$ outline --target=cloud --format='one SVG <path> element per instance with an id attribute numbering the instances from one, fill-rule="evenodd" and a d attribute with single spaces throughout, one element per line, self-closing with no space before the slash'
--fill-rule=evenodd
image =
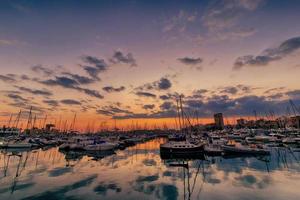
<path id="1" fill-rule="evenodd" d="M 167 20 L 164 24 L 163 29 L 162 27 L 162 32 L 167 33 L 174 31 L 176 31 L 180 33 L 184 33 L 189 25 L 195 22 L 197 17 L 197 13 L 196 12 L 192 13 L 188 13 L 183 10 L 180 10 L 179 13 L 172 17 Z"/>
<path id="2" fill-rule="evenodd" d="M 156 98 L 156 95 L 152 93 L 147 92 L 143 92 L 140 91 L 135 93 L 137 96 L 146 97 Z"/>
<path id="3" fill-rule="evenodd" d="M 56 107 L 59 106 L 59 102 L 55 100 L 44 100 L 42 101 L 50 106 Z"/>
<path id="4" fill-rule="evenodd" d="M 145 118 L 163 118 L 172 118 L 177 116 L 177 114 L 176 110 L 167 110 L 163 111 L 160 111 L 148 114 L 149 113 L 134 113 L 126 115 L 118 116 L 113 116 L 114 119 L 128 119 Z"/>
<path id="5" fill-rule="evenodd" d="M 7 97 L 8 97 L 15 100 L 20 101 L 27 102 L 28 100 L 24 98 L 19 95 L 10 93 L 10 94 L 7 95 Z"/>
<path id="6" fill-rule="evenodd" d="M 105 106 L 100 109 L 96 110 L 96 113 L 108 116 L 123 115 L 127 115 L 132 114 L 132 112 L 126 109 L 121 108 L 117 106 L 111 105 L 107 106 Z"/>
<path id="7" fill-rule="evenodd" d="M 180 95 L 177 93 L 172 93 L 174 94 L 168 93 L 164 95 L 162 95 L 159 97 L 161 100 L 165 100 L 174 99 L 178 97 Z"/>
<path id="8" fill-rule="evenodd" d="M 153 83 L 147 83 L 143 85 L 136 88 L 134 89 L 140 91 L 157 90 L 167 90 L 171 88 L 172 87 L 172 83 L 171 82 L 168 78 L 164 77 L 163 76 L 160 80 L 152 82 Z"/>
<path id="9" fill-rule="evenodd" d="M 36 111 L 37 112 L 44 112 L 44 108 L 42 107 L 38 104 L 32 101 L 31 99 L 22 97 L 19 93 L 18 91 L 6 91 L 9 93 L 6 96 L 14 102 L 7 103 L 9 104 L 6 105 L 10 105 L 10 106 L 24 109 L 29 110 L 32 106 L 32 110 Z"/>
<path id="10" fill-rule="evenodd" d="M 105 61 L 104 59 L 100 59 L 96 57 L 92 56 L 83 56 L 82 59 L 85 64 L 83 65 L 81 65 L 88 75 L 93 78 L 93 79 L 98 81 L 100 80 L 99 75 L 99 73 L 103 72 L 107 70 L 109 66 L 108 65 Z"/>
<path id="11" fill-rule="evenodd" d="M 52 92 L 45 89 L 41 90 L 37 89 L 32 89 L 24 87 L 14 86 L 17 88 L 22 91 L 30 93 L 36 95 L 48 96 L 52 96 L 53 94 Z"/>
<path id="12" fill-rule="evenodd" d="M 300 90 L 294 90 L 286 92 L 286 96 L 287 95 L 292 98 L 299 98 L 300 100 Z"/>
<path id="13" fill-rule="evenodd" d="M 34 65 L 36 66 L 32 66 L 31 69 L 32 71 L 42 75 L 45 76 L 51 76 L 55 74 L 53 70 L 45 67 L 41 65 Z"/>
<path id="14" fill-rule="evenodd" d="M 105 98 L 98 92 L 99 91 L 83 88 L 78 88 L 77 86 L 77 90 L 82 91 L 86 94 L 90 96 L 95 97 L 101 99 Z"/>
<path id="15" fill-rule="evenodd" d="M 179 61 L 184 64 L 189 65 L 195 65 L 199 64 L 203 62 L 203 59 L 199 57 L 197 58 L 188 57 L 184 57 L 182 58 L 178 58 Z"/>
<path id="16" fill-rule="evenodd" d="M 128 64 L 133 67 L 136 66 L 137 66 L 136 60 L 133 56 L 132 53 L 129 53 L 126 55 L 122 52 L 118 50 L 119 51 L 115 51 L 111 59 L 109 60 L 113 63 L 116 64 L 120 63 L 121 64 Z"/>
<path id="17" fill-rule="evenodd" d="M 253 110 L 262 115 L 270 110 L 275 110 L 277 114 L 285 114 L 286 110 L 285 109 L 289 103 L 288 99 L 282 99 L 282 96 L 278 96 L 270 99 L 270 96 L 262 96 L 250 95 L 242 96 L 237 98 L 233 98 L 226 95 L 214 95 L 200 99 L 189 99 L 187 98 L 183 100 L 183 106 L 185 113 L 194 113 L 196 110 L 200 117 L 212 117 L 214 113 L 221 112 L 228 116 L 246 116 L 253 115 Z M 133 113 L 125 115 L 119 116 L 114 116 L 113 118 L 121 119 L 140 118 L 169 118 L 176 117 L 176 106 L 170 102 L 165 102 L 159 107 L 160 111 L 149 113 Z M 300 105 L 300 91 L 294 90 L 286 93 L 292 99 L 296 105 Z"/>
<path id="18" fill-rule="evenodd" d="M 21 80 L 30 80 L 30 79 L 26 74 L 25 76 L 24 74 L 20 76 Z"/>
<path id="19" fill-rule="evenodd" d="M 250 27 L 245 27 L 245 24 L 241 22 L 243 18 L 260 7 L 264 4 L 265 0 L 218 0 L 214 1 L 210 1 L 201 19 L 202 24 L 207 31 L 205 40 L 203 39 L 200 41 L 211 41 L 215 42 L 220 40 L 223 41 L 232 40 L 251 36 L 257 32 L 256 28 Z"/>
<path id="20" fill-rule="evenodd" d="M 155 105 L 153 104 L 145 104 L 147 105 L 143 105 L 142 108 L 146 110 L 151 110 L 155 108 Z"/>
<path id="21" fill-rule="evenodd" d="M 103 97 L 98 91 L 85 88 L 80 87 L 80 83 L 73 79 L 65 76 L 56 76 L 55 79 L 50 79 L 42 81 L 38 81 L 38 82 L 48 86 L 60 86 L 64 88 L 67 88 L 75 90 L 82 92 L 83 92 L 88 95 L 93 97 L 100 98 L 102 99 Z"/>
<path id="22" fill-rule="evenodd" d="M 220 0 L 216 1 L 212 1 L 205 11 L 205 12 L 202 18 L 202 21 L 205 27 L 206 27 L 211 31 L 213 32 L 231 28 L 235 26 L 238 22 L 241 17 L 247 12 L 256 10 L 264 1 L 262 0 Z"/>
<path id="23" fill-rule="evenodd" d="M 65 100 L 61 100 L 60 102 L 67 105 L 81 105 L 81 102 L 77 101 L 78 100 L 68 99 L 63 99 Z"/>
<path id="24" fill-rule="evenodd" d="M 158 81 L 157 85 L 160 90 L 166 90 L 170 88 L 171 88 L 172 85 L 170 80 L 166 78 L 162 78 Z"/>
<path id="25" fill-rule="evenodd" d="M 162 100 L 167 100 L 171 98 L 169 95 L 161 95 L 159 98 Z"/>
<path id="26" fill-rule="evenodd" d="M 280 60 L 289 55 L 300 49 L 300 37 L 295 37 L 284 41 L 278 46 L 274 48 L 270 48 L 265 50 L 260 54 L 256 56 L 252 55 L 248 55 L 239 57 L 235 61 L 233 69 L 238 70 L 246 66 L 265 66 L 269 64 L 270 62 Z"/>
<path id="27" fill-rule="evenodd" d="M 174 108 L 174 104 L 171 102 L 164 102 L 164 103 L 160 105 L 160 109 L 163 110 L 171 110 L 169 109 Z"/>
<path id="28" fill-rule="evenodd" d="M 62 74 L 66 75 L 70 76 L 70 77 L 78 82 L 78 83 L 83 84 L 90 84 L 95 82 L 95 79 L 90 78 L 85 76 L 80 76 L 82 75 L 74 74 L 65 72 Z"/>
<path id="29" fill-rule="evenodd" d="M 55 79 L 50 79 L 42 81 L 40 81 L 40 83 L 51 86 L 61 86 L 67 88 L 74 88 L 78 85 L 80 84 L 75 80 L 70 78 L 69 78 L 65 76 L 56 76 Z"/>
<path id="30" fill-rule="evenodd" d="M 116 88 L 115 88 L 111 86 L 105 86 L 107 87 L 103 87 L 102 89 L 107 92 L 109 93 L 116 92 L 120 92 L 125 90 L 126 88 L 123 86 Z"/>
<path id="31" fill-rule="evenodd" d="M 11 74 L 6 74 L 8 75 L 0 75 L 0 80 L 4 82 L 11 83 L 16 82 L 16 81 L 15 77 Z"/>
<path id="32" fill-rule="evenodd" d="M 25 42 L 20 41 L 16 40 L 6 39 L 0 39 L 0 46 L 10 46 L 22 44 L 25 44 Z"/>

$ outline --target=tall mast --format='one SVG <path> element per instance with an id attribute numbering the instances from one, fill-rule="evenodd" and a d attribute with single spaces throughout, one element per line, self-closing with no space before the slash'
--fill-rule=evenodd
<path id="1" fill-rule="evenodd" d="M 181 120 L 179 108 L 178 99 L 176 99 L 177 107 L 177 112 L 179 124 L 179 128 L 181 131 L 182 127 L 181 124 Z"/>
<path id="2" fill-rule="evenodd" d="M 181 113 L 182 119 L 182 125 L 184 129 L 185 127 L 185 122 L 183 110 L 182 103 L 182 97 L 181 94 L 179 100 Z"/>
<path id="3" fill-rule="evenodd" d="M 18 128 L 19 121 L 21 114 L 21 110 L 20 110 L 17 116 L 13 125 L 14 126 L 16 127 L 14 128 Z"/>
<path id="4" fill-rule="evenodd" d="M 12 114 L 11 113 L 10 118 L 8 123 L 8 127 L 10 127 L 11 122 L 12 118 Z"/>
<path id="5" fill-rule="evenodd" d="M 57 126 L 59 133 L 61 130 L 61 124 L 62 118 L 60 114 L 59 123 L 58 128 Z"/>
<path id="6" fill-rule="evenodd" d="M 32 111 L 32 107 L 31 105 L 30 110 L 27 123 L 26 128 L 27 129 L 29 129 L 29 123 L 31 126 L 31 117 Z"/>
<path id="7" fill-rule="evenodd" d="M 44 119 L 43 128 L 44 130 L 45 128 L 47 118 L 47 114 L 46 114 Z"/>
<path id="8" fill-rule="evenodd" d="M 36 115 L 35 114 L 32 126 L 32 128 L 35 128 L 36 119 Z"/>

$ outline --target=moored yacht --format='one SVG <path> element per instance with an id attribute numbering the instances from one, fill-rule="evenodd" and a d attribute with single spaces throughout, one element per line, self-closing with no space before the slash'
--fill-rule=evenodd
<path id="1" fill-rule="evenodd" d="M 246 145 L 236 144 L 234 145 L 223 145 L 222 148 L 224 150 L 225 154 L 232 154 L 251 155 L 266 155 L 270 154 L 270 151 L 262 146 L 256 145 Z"/>
<path id="2" fill-rule="evenodd" d="M 187 140 L 185 141 L 171 141 L 161 145 L 160 147 L 160 151 L 164 153 L 171 153 L 178 154 L 183 153 L 181 154 L 188 153 L 196 153 L 203 152 L 204 150 L 204 143 L 202 142 L 197 143 L 199 144 L 191 143 Z"/>
<path id="3" fill-rule="evenodd" d="M 167 143 L 163 144 L 160 145 L 160 150 L 161 154 L 170 154 L 175 155 L 197 153 L 203 153 L 204 151 L 204 147 L 205 143 L 200 140 L 193 141 L 193 142 L 187 138 L 187 134 L 185 133 L 186 134 L 181 134 L 183 135 L 185 139 L 182 141 L 168 141 Z M 185 127 L 184 111 L 183 112 L 182 106 L 181 95 L 179 98 L 180 108 L 178 105 L 178 100 L 177 102 L 177 106 L 179 122 L 180 130 L 182 130 L 182 127 Z M 186 131 L 188 130 L 186 129 L 185 129 Z M 182 125 L 181 123 L 182 121 Z"/>

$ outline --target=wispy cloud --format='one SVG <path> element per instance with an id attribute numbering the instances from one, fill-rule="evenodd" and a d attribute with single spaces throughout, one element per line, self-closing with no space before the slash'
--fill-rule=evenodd
<path id="1" fill-rule="evenodd" d="M 109 93 L 116 92 L 120 92 L 125 90 L 126 88 L 123 86 L 118 87 L 116 88 L 111 86 L 108 86 L 101 88 L 105 91 Z"/>
<path id="2" fill-rule="evenodd" d="M 266 49 L 260 54 L 256 56 L 252 55 L 248 55 L 239 57 L 235 61 L 233 69 L 238 70 L 246 66 L 265 66 L 274 61 L 280 60 L 300 49 L 300 37 L 296 37 L 283 41 L 279 46 L 272 48 Z"/>
<path id="3" fill-rule="evenodd" d="M 135 58 L 134 58 L 132 53 L 128 53 L 126 54 L 119 50 L 117 51 L 115 51 L 111 59 L 109 60 L 113 63 L 116 64 L 120 63 L 121 64 L 127 64 L 133 67 L 137 66 L 137 63 Z"/>

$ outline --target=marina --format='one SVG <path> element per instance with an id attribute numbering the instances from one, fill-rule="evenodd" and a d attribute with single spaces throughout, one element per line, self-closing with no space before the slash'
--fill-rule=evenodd
<path id="1" fill-rule="evenodd" d="M 168 139 L 160 137 L 139 143 L 125 149 L 112 152 L 93 154 L 81 151 L 60 151 L 58 147 L 54 147 L 31 150 L 16 150 L 2 149 L 0 154 L 1 174 L 0 199 L 83 199 L 87 196 L 91 199 L 201 199 L 285 199 L 295 200 L 300 198 L 298 192 L 300 176 L 300 152 L 294 152 L 285 147 L 272 148 L 269 155 L 236 155 L 211 156 L 204 154 L 195 158 L 163 158 L 160 154 L 160 145 L 165 143 Z"/>
<path id="2" fill-rule="evenodd" d="M 300 1 L 290 0 L 79 0 L 0 0 L 0 200 L 300 200 L 300 87 L 299 83 L 300 65 Z"/>

